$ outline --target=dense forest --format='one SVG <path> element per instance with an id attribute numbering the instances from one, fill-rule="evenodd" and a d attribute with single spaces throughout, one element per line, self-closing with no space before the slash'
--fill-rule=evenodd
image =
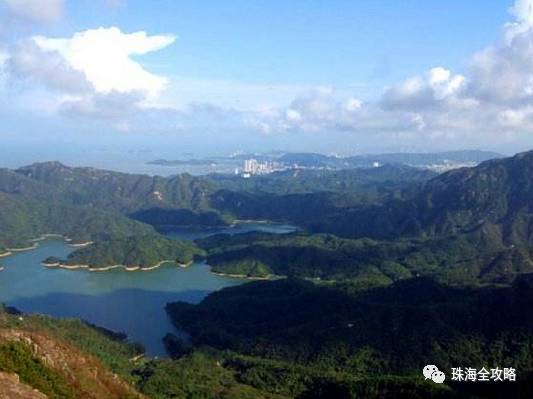
<path id="1" fill-rule="evenodd" d="M 321 385 L 326 392 L 321 395 L 309 392 L 310 397 L 332 397 L 332 392 L 344 392 L 343 397 L 387 397 L 386 386 L 395 391 L 390 397 L 464 397 L 468 396 L 498 398 L 504 395 L 527 398 L 533 393 L 533 356 L 531 352 L 533 341 L 533 319 L 522 311 L 533 306 L 533 282 L 529 277 L 519 279 L 511 287 L 454 288 L 423 278 L 410 279 L 387 287 L 364 289 L 348 284 L 322 286 L 301 280 L 286 279 L 268 282 L 256 282 L 225 289 L 210 295 L 199 305 L 180 303 L 168 304 L 167 310 L 176 324 L 190 333 L 195 347 L 201 348 L 207 346 L 231 351 L 253 358 L 268 359 L 259 370 L 250 371 L 249 381 L 255 386 L 268 388 L 271 392 L 306 397 L 306 391 Z M 495 384 L 486 385 L 451 382 L 447 393 L 425 391 L 418 377 L 424 365 L 437 363 L 449 372 L 451 368 L 466 364 L 479 368 L 508 364 L 520 371 L 519 383 Z M 253 369 L 259 367 L 250 359 L 246 364 Z"/>
<path id="2" fill-rule="evenodd" d="M 401 196 L 403 192 L 434 176 L 433 173 L 403 166 L 392 166 L 367 170 L 304 172 L 295 175 L 280 173 L 270 177 L 254 179 L 254 187 L 249 187 L 243 179 L 215 177 L 194 177 L 187 174 L 165 178 L 156 176 L 134 175 L 88 168 L 71 168 L 56 162 L 35 164 L 15 170 L 0 169 L 0 221 L 3 228 L 0 234 L 0 251 L 7 252 L 9 248 L 19 248 L 34 245 L 31 240 L 50 233 L 59 234 L 69 238 L 74 243 L 96 242 L 94 248 L 83 249 L 72 255 L 73 259 L 99 265 L 107 261 L 126 265 L 153 264 L 166 259 L 167 251 L 158 251 L 169 243 L 155 230 L 163 231 L 173 226 L 227 226 L 238 218 L 264 218 L 272 220 L 284 220 L 303 225 L 306 220 L 316 219 L 344 207 L 377 202 L 386 198 Z M 133 236 L 138 241 L 159 242 L 151 250 L 148 245 L 139 245 L 136 252 L 127 247 Z M 189 260 L 190 256 L 186 251 L 178 257 Z M 180 248 L 191 247 L 182 243 Z"/>
<path id="3" fill-rule="evenodd" d="M 159 266 L 161 262 L 166 261 L 185 266 L 191 263 L 195 256 L 202 254 L 201 250 L 193 244 L 188 242 L 150 235 L 148 236 L 136 236 L 100 241 L 73 252 L 65 259 L 57 259 L 52 257 L 45 260 L 45 264 L 70 266 L 83 265 L 95 269 L 103 268 L 111 266 L 124 266 L 144 268 L 150 268 Z"/>

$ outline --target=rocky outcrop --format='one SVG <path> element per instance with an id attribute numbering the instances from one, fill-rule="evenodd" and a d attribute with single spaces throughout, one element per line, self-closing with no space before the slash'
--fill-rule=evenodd
<path id="1" fill-rule="evenodd" d="M 0 343 L 12 341 L 23 343 L 31 349 L 32 354 L 46 366 L 60 373 L 70 386 L 74 387 L 77 397 L 91 399 L 107 398 L 111 399 L 116 398 L 130 397 L 144 398 L 134 388 L 113 373 L 96 358 L 63 341 L 49 335 L 45 332 L 10 328 L 0 329 Z M 46 398 L 46 396 L 21 383 L 15 374 L 0 376 L 0 398 Z M 28 389 L 35 396 L 26 395 L 16 396 L 16 391 L 25 392 L 24 389 Z M 5 389 L 2 383 L 4 378 L 6 380 Z M 9 389 L 15 392 L 11 395 Z"/>
<path id="2" fill-rule="evenodd" d="M 0 371 L 0 399 L 47 399 L 46 395 L 21 382 L 17 374 L 6 373 Z"/>

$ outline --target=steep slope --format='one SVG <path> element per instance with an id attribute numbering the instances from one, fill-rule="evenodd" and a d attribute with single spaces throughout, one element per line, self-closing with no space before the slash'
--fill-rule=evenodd
<path id="1" fill-rule="evenodd" d="M 335 196 L 324 195 L 319 202 L 316 194 L 306 194 L 308 201 L 298 202 L 303 196 L 264 196 L 269 199 L 262 202 L 250 193 L 229 193 L 219 199 L 222 206 L 250 217 L 258 208 L 263 213 L 279 218 L 286 217 L 308 228 L 315 239 L 304 237 L 250 237 L 238 247 L 231 248 L 239 238 L 222 244 L 215 254 L 210 253 L 209 262 L 219 272 L 263 277 L 269 274 L 295 275 L 300 277 L 345 278 L 376 277 L 382 282 L 411 274 L 437 276 L 444 281 L 457 283 L 488 282 L 509 282 L 522 273 L 533 272 L 533 151 L 510 158 L 487 161 L 474 168 L 465 168 L 449 172 L 432 179 L 401 197 L 386 200 L 374 205 L 342 205 Z M 347 251 L 331 248 L 334 238 L 322 243 L 315 233 L 327 233 L 351 239 L 371 239 L 380 241 L 346 241 Z"/>
<path id="2" fill-rule="evenodd" d="M 176 360 L 144 357 L 142 346 L 129 343 L 123 334 L 90 325 L 79 320 L 59 319 L 37 315 L 21 315 L 13 308 L 5 309 L 0 305 L 0 399 L 60 399 L 81 398 L 85 399 L 116 398 L 126 399 L 143 398 L 161 399 L 172 398 L 213 398 L 288 399 L 289 396 L 272 393 L 270 389 L 260 389 L 241 379 L 230 363 L 231 354 L 208 349 L 191 353 Z"/>
<path id="3" fill-rule="evenodd" d="M 467 233 L 482 229 L 496 229 L 505 244 L 524 243 L 531 243 L 531 233 L 529 229 L 533 207 L 533 152 L 527 152 L 509 158 L 487 161 L 476 167 L 459 169 L 441 175 L 429 181 L 408 200 L 392 200 L 382 205 L 356 209 L 345 214 L 335 215 L 311 227 L 316 231 L 326 231 L 352 237 L 367 237 L 391 239 L 401 237 L 429 237 L 448 234 Z"/>
<path id="4" fill-rule="evenodd" d="M 14 373 L 10 373 L 0 372 L 0 398 L 13 399 L 47 399 L 47 396 L 36 389 L 20 381 L 20 377 Z"/>
<path id="5" fill-rule="evenodd" d="M 489 367 L 512 364 L 520 374 L 515 382 L 496 384 L 457 384 L 448 380 L 442 388 L 452 388 L 453 392 L 440 392 L 446 397 L 498 398 L 504 397 L 529 398 L 533 391 L 533 359 L 531 352 L 533 337 L 533 317 L 523 310 L 533 306 L 533 287 L 531 278 L 524 278 L 511 287 L 455 288 L 436 283 L 428 279 L 418 278 L 397 283 L 389 287 L 360 291 L 337 285 L 319 286 L 306 281 L 289 279 L 265 282 L 256 282 L 229 288 L 210 294 L 199 304 L 173 303 L 167 305 L 167 311 L 177 326 L 191 334 L 193 344 L 200 347 L 207 345 L 222 349 L 229 349 L 248 356 L 259 356 L 272 362 L 291 362 L 292 368 L 278 366 L 274 371 L 264 367 L 254 373 L 274 385 L 296 380 L 296 364 L 316 371 L 333 386 L 345 386 L 350 394 L 318 396 L 326 398 L 345 397 L 384 398 L 388 397 L 423 398 L 435 397 L 439 392 L 423 392 L 424 385 L 413 388 L 425 364 L 436 364 L 450 376 L 451 368 L 464 364 Z M 305 381 L 311 391 L 313 374 L 308 372 Z M 383 384 L 384 376 L 395 382 L 398 386 Z M 430 383 L 425 389 L 437 388 Z"/>
<path id="6" fill-rule="evenodd" d="M 144 398 L 131 385 L 119 377 L 98 359 L 77 347 L 46 327 L 46 323 L 51 323 L 51 319 L 42 319 L 38 317 L 13 316 L 0 311 L 0 397 L 13 398 L 95 398 Z M 83 328 L 77 332 L 78 336 L 84 336 Z M 102 336 L 99 343 L 104 342 L 106 338 Z M 86 325 L 84 329 L 90 330 Z"/>
<path id="7" fill-rule="evenodd" d="M 76 250 L 72 256 L 76 259 L 100 267 L 118 264 L 142 266 L 153 266 L 161 261 L 169 259 L 179 259 L 189 263 L 195 246 L 175 241 L 170 241 L 160 235 L 149 225 L 135 220 L 119 212 L 128 201 L 139 204 L 141 200 L 133 196 L 122 195 L 116 196 L 115 192 L 122 193 L 122 180 L 128 181 L 149 178 L 130 175 L 116 174 L 84 168 L 77 170 L 65 167 L 57 163 L 47 163 L 35 168 L 36 173 L 42 174 L 43 181 L 29 177 L 24 174 L 4 169 L 0 170 L 0 254 L 8 253 L 12 249 L 26 248 L 35 245 L 34 239 L 46 234 L 58 234 L 69 238 L 73 244 L 79 243 L 96 242 L 93 248 Z M 185 193 L 190 193 L 189 189 L 184 189 Z M 107 260 L 109 264 L 101 264 Z"/>
<path id="8" fill-rule="evenodd" d="M 90 207 L 70 205 L 59 202 L 35 199 L 13 194 L 7 194 L 0 192 L 0 249 L 8 247 L 26 247 L 31 244 L 28 240 L 50 233 L 59 234 L 69 237 L 75 242 L 81 242 L 125 236 L 156 234 L 150 226 L 134 221 L 116 213 Z"/>
<path id="9" fill-rule="evenodd" d="M 18 169 L 17 173 L 32 179 L 52 186 L 62 194 L 65 200 L 75 204 L 81 204 L 93 206 L 101 206 L 119 211 L 123 213 L 130 213 L 138 210 L 154 207 L 167 207 L 193 209 L 200 209 L 207 206 L 207 194 L 209 190 L 209 186 L 205 181 L 186 174 L 167 178 L 155 176 L 128 174 L 85 167 L 68 167 L 58 162 L 48 162 L 44 163 L 38 163 Z"/>

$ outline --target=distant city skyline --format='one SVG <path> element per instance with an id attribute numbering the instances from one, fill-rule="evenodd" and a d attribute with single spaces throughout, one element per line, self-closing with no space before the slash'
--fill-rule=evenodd
<path id="1" fill-rule="evenodd" d="M 77 1 L 67 0 L 0 0 L 0 138 L 7 154 L 1 166 L 10 166 L 23 160 L 77 159 L 84 154 L 90 159 L 102 157 L 126 157 L 129 151 L 149 150 L 158 157 L 187 152 L 203 156 L 241 151 L 259 152 L 273 150 L 350 154 L 374 152 L 418 151 L 440 151 L 456 149 L 485 149 L 510 154 L 533 147 L 533 0 L 460 1 L 410 0 L 404 2 L 360 0 L 308 1 L 243 1 L 221 2 L 114 0 Z"/>

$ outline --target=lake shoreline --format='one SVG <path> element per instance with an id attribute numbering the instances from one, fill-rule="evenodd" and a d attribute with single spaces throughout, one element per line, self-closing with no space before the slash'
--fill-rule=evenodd
<path id="1" fill-rule="evenodd" d="M 147 267 L 135 266 L 117 265 L 113 265 L 102 267 L 95 267 L 85 264 L 80 264 L 72 265 L 66 264 L 59 262 L 51 263 L 41 262 L 42 265 L 48 268 L 59 268 L 69 270 L 74 270 L 83 269 L 87 270 L 91 272 L 103 272 L 118 269 L 122 269 L 128 272 L 145 271 L 149 271 L 154 270 L 160 267 L 164 264 L 169 263 L 173 263 L 182 268 L 186 268 L 193 264 L 193 260 L 185 264 L 184 264 L 171 260 L 163 260 L 152 266 Z"/>
<path id="2" fill-rule="evenodd" d="M 73 239 L 63 235 L 54 233 L 47 233 L 35 238 L 30 239 L 27 241 L 34 244 L 28 247 L 14 248 L 6 248 L 6 252 L 0 253 L 0 258 L 10 256 L 15 254 L 19 252 L 30 251 L 39 248 L 39 243 L 47 239 L 54 238 L 60 238 L 64 240 L 70 247 L 76 248 L 80 248 L 85 247 L 94 243 L 93 241 L 90 241 L 78 243 L 72 243 Z"/>
<path id="3" fill-rule="evenodd" d="M 177 259 L 185 265 L 165 264 L 155 270 L 149 270 L 144 274 L 140 271 L 128 273 L 121 269 L 107 272 L 91 273 L 87 270 L 65 270 L 44 267 L 41 262 L 48 258 L 50 263 L 58 262 L 75 264 L 90 263 L 84 261 L 68 262 L 67 257 L 72 250 L 64 240 L 54 238 L 40 243 L 39 247 L 33 251 L 18 253 L 11 257 L 1 259 L 0 263 L 5 269 L 0 275 L 2 286 L 0 293 L 0 302 L 13 306 L 28 314 L 33 313 L 48 315 L 59 318 L 75 318 L 85 320 L 95 325 L 127 334 L 129 342 L 140 342 L 146 349 L 146 357 L 168 358 L 162 339 L 168 333 L 176 334 L 181 333 L 170 321 L 164 309 L 167 302 L 177 301 L 196 303 L 212 292 L 247 282 L 214 276 L 206 265 L 196 261 L 185 269 L 186 259 Z M 175 259 L 171 254 L 146 263 L 147 266 L 155 266 L 157 261 Z"/>
<path id="4" fill-rule="evenodd" d="M 32 245 L 33 246 L 18 248 L 7 248 L 8 253 L 14 254 L 12 253 L 28 251 L 38 248 L 38 244 L 36 243 Z"/>
<path id="5" fill-rule="evenodd" d="M 228 273 L 218 272 L 211 270 L 211 273 L 221 277 L 226 277 L 231 278 L 248 280 L 253 281 L 266 281 L 284 278 L 284 276 L 270 275 L 264 277 L 256 276 L 258 277 L 243 275 L 245 274 L 234 274 Z"/>

